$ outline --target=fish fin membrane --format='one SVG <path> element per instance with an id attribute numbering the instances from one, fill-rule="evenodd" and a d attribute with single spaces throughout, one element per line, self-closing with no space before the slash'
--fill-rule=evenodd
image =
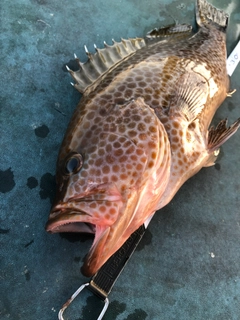
<path id="1" fill-rule="evenodd" d="M 95 46 L 96 51 L 95 55 L 90 53 L 85 48 L 88 59 L 85 63 L 81 63 L 77 57 L 76 59 L 79 66 L 79 70 L 73 71 L 69 69 L 70 74 L 76 82 L 74 86 L 77 90 L 83 93 L 88 89 L 88 93 L 94 90 L 96 86 L 99 82 L 104 76 L 109 71 L 115 68 L 120 62 L 124 60 L 138 50 L 146 46 L 145 40 L 142 38 L 133 38 L 125 40 L 123 38 L 120 43 L 113 40 L 113 45 L 108 45 L 104 42 L 105 48 L 101 49 Z"/>
<path id="2" fill-rule="evenodd" d="M 173 24 L 175 25 L 170 25 L 165 27 L 157 28 L 156 28 L 152 30 L 147 33 L 146 38 L 148 40 L 158 40 L 158 41 L 166 39 L 166 38 L 175 36 L 180 38 L 187 35 L 191 35 L 192 33 L 192 26 L 187 24 Z"/>
<path id="3" fill-rule="evenodd" d="M 216 150 L 209 154 L 209 156 L 205 163 L 203 167 L 209 167 L 215 165 L 215 163 L 217 159 L 220 152 L 220 148 L 217 148 Z"/>
<path id="4" fill-rule="evenodd" d="M 174 114 L 180 114 L 181 117 L 190 123 L 194 121 L 203 109 L 207 98 L 208 92 L 208 85 L 205 79 L 200 75 L 194 72 L 189 72 L 184 74 L 179 78 L 177 82 L 177 86 L 173 92 L 173 99 L 170 104 L 170 116 Z"/>
<path id="5" fill-rule="evenodd" d="M 209 129 L 208 136 L 208 150 L 209 152 L 213 152 L 216 150 L 226 141 L 237 131 L 240 126 L 240 117 L 238 120 L 233 123 L 230 127 L 227 127 L 227 119 L 221 120 L 215 129 L 213 126 Z"/>
<path id="6" fill-rule="evenodd" d="M 200 27 L 204 26 L 206 27 L 210 24 L 214 24 L 216 27 L 222 31 L 226 31 L 228 24 L 229 15 L 223 11 L 216 8 L 210 4 L 205 0 L 197 0 L 196 9 L 196 19 L 197 23 Z"/>

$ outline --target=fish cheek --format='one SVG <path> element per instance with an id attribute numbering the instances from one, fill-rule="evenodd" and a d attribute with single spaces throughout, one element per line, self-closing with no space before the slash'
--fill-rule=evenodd
<path id="1" fill-rule="evenodd" d="M 107 154 L 105 158 L 104 165 L 102 169 L 104 175 L 108 175 L 111 182 L 115 183 L 117 185 L 120 192 L 124 192 L 128 189 L 133 187 L 135 183 L 135 172 L 141 168 L 136 169 L 138 163 L 138 159 L 136 155 L 137 151 L 137 148 L 131 141 L 124 137 L 121 138 L 114 142 L 112 148 L 112 152 Z"/>

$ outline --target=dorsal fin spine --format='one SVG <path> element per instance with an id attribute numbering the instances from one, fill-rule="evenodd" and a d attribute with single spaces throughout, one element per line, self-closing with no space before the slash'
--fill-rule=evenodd
<path id="1" fill-rule="evenodd" d="M 95 68 L 93 66 L 92 68 L 91 60 L 90 62 L 86 67 L 83 63 L 82 66 L 82 70 L 84 71 L 85 75 L 90 81 L 91 82 L 95 81 L 95 80 L 99 75 L 99 73 L 97 73 Z"/>
<path id="2" fill-rule="evenodd" d="M 86 45 L 84 45 L 84 48 L 87 55 L 89 54 L 89 52 Z"/>
<path id="3" fill-rule="evenodd" d="M 94 47 L 97 53 L 93 54 L 89 52 L 86 46 L 84 46 L 85 51 L 88 59 L 85 63 L 81 63 L 75 54 L 75 58 L 77 61 L 79 66 L 79 70 L 75 71 L 69 71 L 72 76 L 75 80 L 77 82 L 75 86 L 80 92 L 84 93 L 88 87 L 88 92 L 92 90 L 91 86 L 99 80 L 111 69 L 115 67 L 118 63 L 146 45 L 144 38 L 137 38 L 133 39 L 122 39 L 120 43 L 113 40 L 113 45 L 109 45 L 104 41 L 104 49 L 99 49 L 95 44 Z"/>

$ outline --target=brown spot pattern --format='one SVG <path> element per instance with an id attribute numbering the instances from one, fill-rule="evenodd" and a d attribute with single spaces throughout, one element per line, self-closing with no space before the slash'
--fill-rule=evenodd
<path id="1" fill-rule="evenodd" d="M 97 224 L 112 225 L 116 220 L 121 211 L 121 203 L 126 203 L 131 197 L 131 190 L 140 190 L 143 185 L 153 181 L 153 177 L 159 177 L 159 194 L 164 191 L 162 203 L 150 201 L 153 207 L 148 209 L 153 211 L 169 202 L 182 183 L 201 168 L 207 155 L 206 142 L 207 129 L 213 115 L 219 105 L 225 98 L 229 82 L 226 72 L 225 35 L 213 29 L 201 28 L 199 33 L 193 37 L 185 38 L 177 37 L 170 42 L 152 42 L 146 47 L 136 52 L 113 68 L 102 77 L 100 81 L 86 91 L 73 116 L 61 147 L 58 163 L 60 173 L 68 152 L 80 152 L 84 158 L 83 168 L 76 175 L 65 178 L 65 188 L 64 201 L 73 209 L 77 208 L 85 213 L 84 221 Z M 195 122 L 188 123 L 178 105 L 174 105 L 176 90 L 181 84 L 180 79 L 186 74 L 188 66 L 192 63 L 191 71 L 200 73 L 207 81 L 209 86 L 205 105 Z M 76 197 L 87 197 L 88 201 L 67 202 Z M 165 173 L 170 169 L 170 178 L 167 187 L 164 183 Z M 216 93 L 209 97 L 215 85 Z M 153 187 L 150 185 L 145 200 Z M 111 229 L 109 235 L 115 234 Z M 168 148 L 171 144 L 171 155 Z M 156 199 L 161 196 L 156 193 Z M 202 69 L 196 70 L 199 65 Z"/>
<path id="2" fill-rule="evenodd" d="M 76 128 L 76 133 L 72 138 L 71 144 L 75 152 L 81 152 L 84 156 L 84 161 L 82 169 L 77 173 L 69 177 L 70 181 L 65 198 L 78 198 L 80 194 L 85 194 L 95 186 L 97 198 L 100 191 L 99 186 L 103 185 L 101 200 L 109 198 L 113 192 L 113 197 L 119 197 L 118 193 L 121 193 L 120 198 L 128 197 L 128 193 L 131 188 L 139 188 L 148 176 L 159 161 L 168 154 L 164 150 L 161 152 L 160 146 L 164 146 L 164 141 L 167 141 L 166 131 L 159 128 L 159 121 L 149 106 L 145 103 L 143 99 L 139 98 L 113 107 L 110 114 L 104 113 L 96 108 L 95 104 L 89 105 L 90 111 L 82 117 L 83 126 Z M 91 212 L 91 218 L 94 214 L 96 220 L 99 213 L 102 218 L 109 222 L 116 218 L 117 210 L 107 206 L 108 202 L 103 203 L 97 203 L 96 207 L 90 206 L 86 209 L 81 201 L 77 205 L 80 211 Z M 83 129 L 86 127 L 91 128 L 91 135 L 87 129 Z M 84 221 L 87 222 L 89 218 L 86 216 Z M 94 202 L 95 197 L 94 192 L 92 198 Z M 110 208 L 112 213 L 109 214 Z"/>

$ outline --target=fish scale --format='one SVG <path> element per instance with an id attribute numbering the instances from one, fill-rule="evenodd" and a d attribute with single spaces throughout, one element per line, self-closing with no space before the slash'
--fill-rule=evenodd
<path id="1" fill-rule="evenodd" d="M 217 127 L 208 128 L 218 107 L 229 94 L 229 79 L 226 68 L 226 32 L 228 17 L 224 12 L 213 7 L 204 0 L 197 0 L 196 17 L 199 28 L 197 33 L 192 34 L 192 27 L 184 24 L 151 30 L 145 38 L 123 40 L 101 49 L 96 48 L 96 53 L 91 55 L 85 47 L 88 58 L 87 62 L 82 63 L 76 58 L 80 69 L 74 72 L 67 68 L 76 82 L 75 87 L 84 94 L 72 117 L 58 156 L 56 180 L 57 184 L 56 198 L 52 208 L 46 228 L 50 232 L 88 232 L 96 235 L 81 271 L 88 276 L 93 275 L 128 238 L 137 229 L 159 209 L 168 204 L 184 182 L 199 171 L 202 167 L 213 165 L 219 152 L 219 148 L 240 126 L 239 119 L 229 128 L 226 121 L 221 121 Z"/>

